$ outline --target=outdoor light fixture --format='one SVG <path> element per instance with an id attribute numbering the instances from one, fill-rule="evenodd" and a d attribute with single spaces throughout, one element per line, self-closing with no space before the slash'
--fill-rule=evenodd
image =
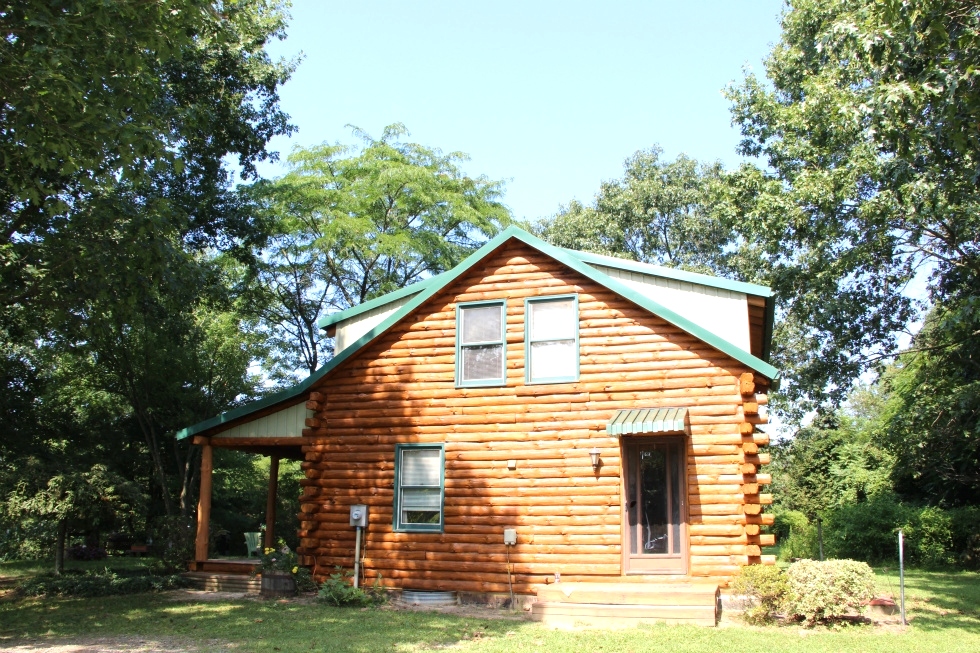
<path id="1" fill-rule="evenodd" d="M 598 469 L 600 462 L 600 452 L 598 448 L 594 447 L 589 453 L 593 469 L 596 470 Z"/>

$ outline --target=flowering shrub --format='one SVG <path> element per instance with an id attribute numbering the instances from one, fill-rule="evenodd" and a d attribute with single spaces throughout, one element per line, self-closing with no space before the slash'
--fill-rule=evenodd
<path id="1" fill-rule="evenodd" d="M 773 565 L 758 565 L 743 566 L 741 573 L 733 582 L 731 588 L 731 594 L 752 597 L 758 604 L 746 608 L 743 614 L 743 618 L 750 623 L 760 624 L 769 622 L 775 613 L 781 612 L 786 600 L 790 588 L 785 574 L 777 567 Z"/>
<path id="2" fill-rule="evenodd" d="M 268 547 L 264 548 L 259 558 L 258 571 L 288 571 L 295 575 L 299 572 L 298 557 L 281 539 L 278 548 Z"/>

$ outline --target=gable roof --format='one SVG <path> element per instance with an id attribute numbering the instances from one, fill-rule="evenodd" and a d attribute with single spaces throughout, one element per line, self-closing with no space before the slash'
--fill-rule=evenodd
<path id="1" fill-rule="evenodd" d="M 317 325 L 324 328 L 376 307 L 407 296 L 415 296 L 379 324 L 343 350 L 303 381 L 296 385 L 263 399 L 231 410 L 177 432 L 177 439 L 183 439 L 281 403 L 285 407 L 306 399 L 304 395 L 320 380 L 415 309 L 461 276 L 510 239 L 516 239 L 559 261 L 582 275 L 616 293 L 690 334 L 774 382 L 778 380 L 778 371 L 775 367 L 589 265 L 588 258 L 602 265 L 617 263 L 656 269 L 655 274 L 662 274 L 664 268 L 564 249 L 549 244 L 514 225 L 497 235 L 451 270 L 347 310 L 322 318 Z M 765 287 L 718 279 L 710 276 L 671 270 L 675 275 L 680 272 L 686 281 L 729 289 L 726 284 L 738 284 L 755 289 L 751 294 L 758 295 L 764 290 L 771 295 Z M 748 292 L 742 288 L 737 292 Z"/>

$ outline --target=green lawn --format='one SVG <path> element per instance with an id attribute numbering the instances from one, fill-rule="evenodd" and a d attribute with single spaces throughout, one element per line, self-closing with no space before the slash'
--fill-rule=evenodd
<path id="1" fill-rule="evenodd" d="M 318 604 L 253 600 L 192 602 L 178 601 L 165 593 L 95 599 L 0 600 L 0 649 L 27 642 L 65 643 L 73 638 L 132 636 L 147 640 L 164 639 L 204 650 L 228 646 L 237 651 L 402 651 L 406 652 L 439 649 L 480 652 L 503 651 L 648 651 L 770 653 L 777 651 L 858 651 L 891 653 L 916 650 L 931 653 L 980 651 L 980 575 L 973 573 L 939 573 L 912 571 L 907 576 L 907 595 L 913 623 L 908 629 L 861 626 L 808 630 L 796 626 L 751 628 L 734 625 L 713 628 L 663 626 L 615 631 L 586 630 L 574 632 L 552 631 L 532 622 L 383 609 L 340 609 Z M 897 587 L 897 576 L 883 572 L 878 576 L 883 593 Z M 0 565 L 0 576 L 9 574 L 7 565 Z"/>

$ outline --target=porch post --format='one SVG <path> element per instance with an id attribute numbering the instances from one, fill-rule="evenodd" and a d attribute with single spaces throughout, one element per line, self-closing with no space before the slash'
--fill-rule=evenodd
<path id="1" fill-rule="evenodd" d="M 275 537 L 274 530 L 276 515 L 276 505 L 278 482 L 279 456 L 270 456 L 270 473 L 267 497 L 266 516 L 266 526 L 264 542 L 264 547 L 270 548 L 275 546 Z"/>
<path id="2" fill-rule="evenodd" d="M 197 530 L 195 546 L 195 561 L 204 563 L 208 557 L 209 533 L 209 526 L 212 492 L 212 472 L 213 468 L 212 451 L 212 446 L 208 443 L 203 445 L 200 472 L 199 500 L 197 512 Z"/>

